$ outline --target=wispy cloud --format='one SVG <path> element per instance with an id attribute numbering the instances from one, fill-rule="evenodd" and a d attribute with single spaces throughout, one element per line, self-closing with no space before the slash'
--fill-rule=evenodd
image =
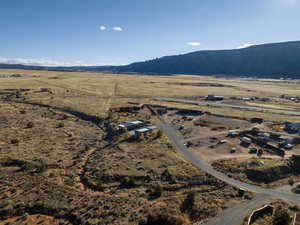
<path id="1" fill-rule="evenodd" d="M 117 31 L 123 31 L 123 28 L 119 26 L 114 26 L 113 25 L 112 30 Z"/>
<path id="2" fill-rule="evenodd" d="M 247 43 L 245 44 L 244 44 L 240 46 L 237 47 L 237 49 L 241 49 L 253 46 L 254 45 L 256 44 Z"/>
<path id="3" fill-rule="evenodd" d="M 34 59 L 16 58 L 8 58 L 0 57 L 0 63 L 7 64 L 20 64 L 24 65 L 43 66 L 54 66 L 52 67 L 59 66 L 81 66 L 104 65 L 102 64 L 90 64 L 80 61 L 70 62 L 60 61 L 49 59 Z"/>
<path id="4" fill-rule="evenodd" d="M 107 29 L 106 26 L 102 25 L 101 27 L 100 25 L 100 30 L 103 31 Z"/>
<path id="5" fill-rule="evenodd" d="M 300 3 L 300 1 L 298 0 L 282 0 L 289 5 L 295 5 L 299 3 Z"/>
<path id="6" fill-rule="evenodd" d="M 187 42 L 186 44 L 190 46 L 199 46 L 202 44 L 199 42 Z"/>

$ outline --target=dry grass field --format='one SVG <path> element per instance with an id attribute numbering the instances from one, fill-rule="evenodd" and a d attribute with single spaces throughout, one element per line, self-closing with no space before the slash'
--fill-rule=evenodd
<path id="1" fill-rule="evenodd" d="M 257 95 L 261 97 L 277 98 L 281 94 L 297 95 L 299 88 L 298 84 L 285 81 L 229 79 L 191 76 L 145 76 L 121 75 L 80 72 L 62 72 L 15 70 L 0 70 L 0 74 L 23 74 L 23 77 L 0 78 L 0 224 L 89 224 L 130 224 L 149 225 L 153 224 L 180 225 L 187 225 L 216 216 L 225 208 L 252 197 L 250 193 L 242 193 L 236 189 L 219 181 L 198 169 L 176 152 L 164 135 L 144 141 L 131 141 L 124 135 L 117 135 L 111 131 L 111 125 L 134 120 L 146 120 L 153 124 L 156 120 L 147 114 L 107 113 L 110 108 L 128 105 L 128 102 L 160 104 L 153 99 L 157 97 L 180 98 L 201 97 L 209 94 L 222 95 L 226 97 Z M 261 117 L 267 119 L 284 121 L 288 119 L 283 115 L 276 115 L 203 106 L 197 106 L 165 102 L 161 104 L 186 108 L 190 108 L 228 115 Z M 288 117 L 289 120 L 299 120 L 299 117 Z"/>
<path id="2" fill-rule="evenodd" d="M 34 100 L 49 104 L 53 104 L 82 110 L 95 115 L 104 113 L 111 106 L 124 104 L 130 101 L 135 101 L 143 103 L 152 102 L 154 97 L 165 97 L 180 98 L 197 96 L 205 96 L 209 94 L 220 95 L 227 97 L 242 97 L 249 96 L 270 97 L 277 98 L 281 95 L 285 95 L 298 96 L 300 92 L 300 86 L 298 82 L 271 80 L 254 80 L 233 78 L 229 79 L 200 76 L 147 76 L 125 75 L 106 74 L 81 72 L 62 72 L 18 70 L 0 70 L 0 74 L 24 74 L 26 77 L 14 78 L 0 78 L 0 89 L 17 88 L 28 88 L 33 90 L 37 90 L 41 88 L 49 88 L 56 94 L 52 96 L 48 96 L 37 94 L 34 96 Z M 225 108 L 201 107 L 205 110 L 208 110 L 219 113 L 240 115 L 246 113 L 235 109 Z M 249 116 L 264 116 L 270 119 L 279 120 L 284 120 L 284 116 L 280 115 L 270 115 L 262 113 L 246 111 Z M 209 84 L 220 84 L 224 86 L 209 86 Z M 299 119 L 294 116 L 289 119 L 296 120 Z M 284 104 L 279 101 L 278 105 Z"/>

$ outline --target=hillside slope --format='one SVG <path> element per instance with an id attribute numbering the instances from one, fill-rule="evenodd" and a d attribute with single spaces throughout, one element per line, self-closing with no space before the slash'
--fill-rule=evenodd
<path id="1" fill-rule="evenodd" d="M 257 45 L 242 49 L 207 51 L 199 51 L 177 56 L 168 56 L 149 61 L 134 63 L 127 66 L 119 67 L 119 71 L 125 71 L 143 73 L 154 73 L 177 74 L 203 74 L 220 75 L 257 76 L 286 77 L 300 78 L 300 41 L 291 42 Z"/>

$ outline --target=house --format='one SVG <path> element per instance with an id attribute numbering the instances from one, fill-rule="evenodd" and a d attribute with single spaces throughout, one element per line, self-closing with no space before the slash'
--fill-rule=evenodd
<path id="1" fill-rule="evenodd" d="M 179 110 L 175 113 L 178 115 L 185 116 L 199 116 L 203 114 L 203 112 L 198 110 L 184 109 L 177 109 Z"/>
<path id="2" fill-rule="evenodd" d="M 207 95 L 209 96 L 205 97 L 205 100 L 208 101 L 221 101 L 225 99 L 223 98 L 225 97 L 221 96 Z"/>
<path id="3" fill-rule="evenodd" d="M 300 136 L 300 122 L 290 123 L 291 122 L 286 122 L 285 125 L 285 131 L 287 131 L 289 133 L 298 133 Z"/>
<path id="4" fill-rule="evenodd" d="M 118 112 L 127 113 L 136 113 L 140 112 L 141 108 L 142 107 L 136 106 L 132 106 L 128 107 L 123 107 L 115 108 L 111 109 L 111 112 L 116 112 L 120 113 Z"/>
<path id="5" fill-rule="evenodd" d="M 261 118 L 251 118 L 250 121 L 252 123 L 256 123 L 260 124 L 263 123 L 263 119 Z"/>
<path id="6" fill-rule="evenodd" d="M 241 140 L 241 141 L 240 145 L 246 148 L 248 148 L 251 144 L 252 142 L 250 138 L 246 137 L 242 137 Z"/>
<path id="7" fill-rule="evenodd" d="M 242 100 L 245 101 L 250 101 L 255 100 L 255 97 L 243 97 Z"/>
<path id="8" fill-rule="evenodd" d="M 235 130 L 229 130 L 228 135 L 230 137 L 235 138 L 233 137 L 238 137 L 239 136 L 239 132 Z"/>
<path id="9" fill-rule="evenodd" d="M 144 123 L 146 122 L 140 121 L 131 121 L 133 122 L 128 122 L 122 123 L 118 125 L 118 129 L 122 131 L 128 131 L 136 129 L 141 127 L 146 124 Z"/>
<path id="10" fill-rule="evenodd" d="M 155 126 L 147 126 L 149 127 L 145 127 L 140 129 L 135 130 L 135 134 L 136 138 L 141 139 L 145 139 L 145 138 L 157 135 L 158 131 L 159 131 L 157 127 Z"/>

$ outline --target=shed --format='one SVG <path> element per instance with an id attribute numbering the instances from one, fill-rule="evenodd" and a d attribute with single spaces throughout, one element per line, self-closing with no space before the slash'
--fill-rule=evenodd
<path id="1" fill-rule="evenodd" d="M 238 137 L 239 136 L 239 132 L 235 130 L 229 130 L 228 135 L 230 137 Z"/>

